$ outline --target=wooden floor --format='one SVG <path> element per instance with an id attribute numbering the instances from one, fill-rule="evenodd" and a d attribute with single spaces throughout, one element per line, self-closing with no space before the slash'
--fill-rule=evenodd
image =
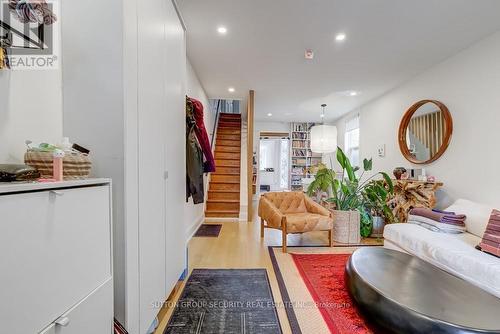
<path id="1" fill-rule="evenodd" d="M 274 298 L 278 302 L 282 302 L 281 297 L 268 251 L 268 246 L 281 246 L 281 231 L 266 228 L 264 240 L 260 238 L 260 224 L 258 217 L 254 217 L 253 221 L 248 223 L 222 222 L 223 226 L 221 234 L 218 238 L 192 238 L 189 244 L 189 272 L 194 268 L 266 268 L 269 277 Z M 315 245 L 319 246 L 328 244 L 328 237 L 327 232 L 313 232 L 300 235 L 288 235 L 288 247 L 303 245 Z M 160 324 L 155 334 L 162 334 L 174 309 L 167 306 L 173 303 L 167 303 L 160 313 Z M 290 333 L 290 328 L 284 309 L 278 308 L 278 314 L 284 333 Z M 171 297 L 173 301 L 177 300 L 183 287 L 181 282 Z M 367 239 L 362 243 L 371 244 L 381 243 L 376 239 Z"/>

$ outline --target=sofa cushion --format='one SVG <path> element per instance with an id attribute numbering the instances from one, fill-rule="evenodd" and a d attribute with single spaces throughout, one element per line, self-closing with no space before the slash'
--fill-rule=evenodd
<path id="1" fill-rule="evenodd" d="M 286 214 L 287 230 L 288 233 L 299 233 L 313 231 L 322 231 L 331 230 L 333 227 L 333 220 L 329 216 L 325 216 L 317 214 L 307 213 L 294 213 L 290 214 Z"/>
<path id="2" fill-rule="evenodd" d="M 485 290 L 494 295 L 500 298 L 500 259 L 475 249 L 475 246 L 479 243 L 481 239 L 469 233 L 457 234 L 447 234 L 431 231 L 417 225 L 411 224 L 390 224 L 385 227 L 384 238 L 405 251 L 426 261 Z"/>
<path id="3" fill-rule="evenodd" d="M 464 214 L 467 216 L 465 221 L 466 227 L 467 232 L 474 234 L 475 236 L 482 237 L 485 231 L 493 208 L 489 206 L 482 204 L 476 203 L 468 200 L 462 199 L 458 199 L 457 201 L 445 210 L 446 211 L 454 212 L 457 214 Z"/>

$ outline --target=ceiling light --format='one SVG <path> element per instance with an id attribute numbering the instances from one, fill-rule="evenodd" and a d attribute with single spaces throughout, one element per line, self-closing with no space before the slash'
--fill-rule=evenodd
<path id="1" fill-rule="evenodd" d="M 339 91 L 335 93 L 337 94 L 344 97 L 354 97 L 359 96 L 363 93 L 361 91 L 351 90 L 347 90 L 343 91 Z"/>
<path id="2" fill-rule="evenodd" d="M 235 88 L 231 87 L 229 89 L 228 87 L 228 91 L 231 93 L 234 93 L 235 92 Z"/>
<path id="3" fill-rule="evenodd" d="M 219 26 L 217 29 L 218 33 L 222 35 L 225 35 L 227 32 L 227 28 L 223 26 Z"/>
<path id="4" fill-rule="evenodd" d="M 274 114 L 271 113 L 268 113 L 267 116 L 270 117 Z"/>
<path id="5" fill-rule="evenodd" d="M 346 38 L 346 34 L 342 33 L 340 33 L 336 35 L 335 40 L 338 41 L 344 41 Z"/>
<path id="6" fill-rule="evenodd" d="M 310 147 L 311 151 L 315 153 L 331 153 L 336 151 L 337 147 L 337 130 L 336 126 L 322 124 L 320 125 L 316 125 L 311 128 L 310 133 L 311 138 Z M 322 119 L 324 119 L 326 104 L 322 104 Z"/>

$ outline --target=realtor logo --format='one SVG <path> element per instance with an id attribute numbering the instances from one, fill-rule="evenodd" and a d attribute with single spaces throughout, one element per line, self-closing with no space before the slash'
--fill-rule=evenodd
<path id="1" fill-rule="evenodd" d="M 60 42 L 58 21 L 59 5 L 58 1 L 42 0 L 1 0 L 0 12 L 0 70 L 12 69 L 13 70 L 47 70 L 59 68 L 59 42 Z"/>

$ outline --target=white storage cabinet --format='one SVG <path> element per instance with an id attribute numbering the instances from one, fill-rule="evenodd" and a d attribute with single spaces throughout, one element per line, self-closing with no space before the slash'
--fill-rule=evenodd
<path id="1" fill-rule="evenodd" d="M 108 179 L 39 184 L 0 184 L 0 313 L 1 333 L 18 334 L 42 333 L 47 334 L 99 334 L 112 333 L 113 317 L 113 302 L 111 218 L 111 185 Z"/>

